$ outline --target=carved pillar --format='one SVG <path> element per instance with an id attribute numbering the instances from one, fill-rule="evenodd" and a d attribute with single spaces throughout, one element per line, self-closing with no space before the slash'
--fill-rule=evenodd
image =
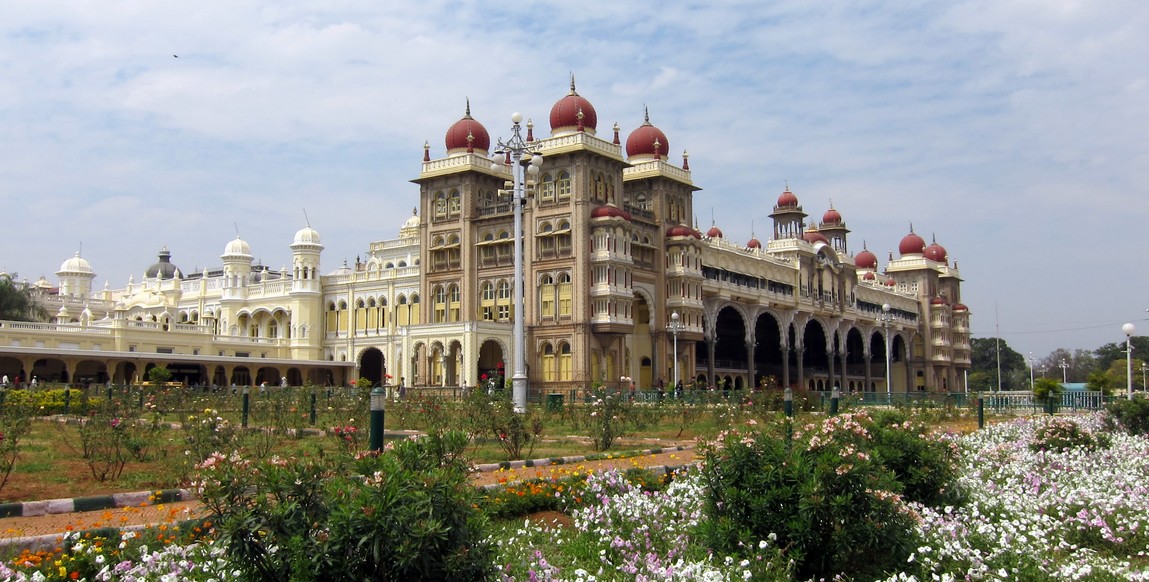
<path id="1" fill-rule="evenodd" d="M 804 364 L 803 360 L 804 352 L 804 346 L 800 345 L 795 349 L 797 367 L 798 365 L 798 384 L 801 389 L 805 390 L 807 387 L 804 371 Z"/>
<path id="2" fill-rule="evenodd" d="M 756 379 L 755 360 L 755 353 L 756 343 L 754 340 L 752 333 L 750 338 L 746 341 L 746 349 L 748 356 L 747 368 L 748 376 L 748 389 L 752 390 L 757 387 Z"/>

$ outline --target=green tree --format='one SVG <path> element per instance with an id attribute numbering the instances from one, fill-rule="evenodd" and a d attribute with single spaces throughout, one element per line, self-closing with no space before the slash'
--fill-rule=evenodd
<path id="1" fill-rule="evenodd" d="M 1115 386 L 1113 378 L 1104 372 L 1096 370 L 1089 374 L 1086 387 L 1090 390 L 1099 391 L 1105 394 L 1111 394 Z"/>
<path id="2" fill-rule="evenodd" d="M 986 372 L 993 381 L 991 390 L 997 390 L 999 351 L 1000 345 L 1000 357 L 1001 389 L 1006 390 L 1017 390 L 1028 389 L 1028 379 L 1029 375 L 1028 366 L 1023 356 L 1009 347 L 1006 341 L 995 338 L 974 338 L 971 342 L 971 377 L 978 372 Z M 1021 376 L 1016 373 L 1021 372 L 1025 379 L 1024 383 L 1017 381 Z"/>
<path id="3" fill-rule="evenodd" d="M 159 365 L 148 370 L 147 375 L 148 379 L 153 385 L 157 387 L 161 386 L 167 382 L 172 378 L 172 372 L 165 367 Z"/>
<path id="4" fill-rule="evenodd" d="M 46 310 L 40 305 L 36 298 L 34 289 L 26 285 L 16 285 L 10 276 L 0 276 L 0 320 L 19 321 L 46 321 L 48 317 Z"/>
<path id="5" fill-rule="evenodd" d="M 1035 399 L 1040 403 L 1044 403 L 1051 400 L 1058 402 L 1062 391 L 1062 386 L 1059 381 L 1049 378 L 1037 378 L 1034 383 L 1034 387 L 1033 391 Z"/>

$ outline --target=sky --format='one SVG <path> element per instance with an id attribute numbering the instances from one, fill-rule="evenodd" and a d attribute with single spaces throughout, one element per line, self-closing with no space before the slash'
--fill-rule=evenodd
<path id="1" fill-rule="evenodd" d="M 1025 356 L 1125 341 L 1120 325 L 1130 322 L 1149 335 L 1149 256 L 1149 34 L 1149 4 L 1141 0 L 763 1 L 739 2 L 424 2 L 233 0 L 164 1 L 0 0 L 0 269 L 35 282 L 80 251 L 97 274 L 96 289 L 139 280 L 162 246 L 185 273 L 219 266 L 225 244 L 240 234 L 260 263 L 276 268 L 289 264 L 292 235 L 309 222 L 323 237 L 325 272 L 365 254 L 370 241 L 393 238 L 417 202 L 423 143 L 429 141 L 433 158 L 443 157 L 445 130 L 463 115 L 467 102 L 494 139 L 510 136 L 510 114 L 519 110 L 546 136 L 550 107 L 568 92 L 571 74 L 598 114 L 600 138 L 617 122 L 624 138 L 648 115 L 668 137 L 672 162 L 689 150 L 698 222 L 705 231 L 713 220 L 733 241 L 769 237 L 771 208 L 787 184 L 815 220 L 833 204 L 850 228 L 850 251 L 874 250 L 881 266 L 909 229 L 946 247 L 964 279 L 961 300 L 971 309 L 974 338 L 998 336 Z"/>

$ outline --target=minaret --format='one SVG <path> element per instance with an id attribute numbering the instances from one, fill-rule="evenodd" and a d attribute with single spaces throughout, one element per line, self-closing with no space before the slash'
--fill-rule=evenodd
<path id="1" fill-rule="evenodd" d="M 246 286 L 251 270 L 253 259 L 248 243 L 242 240 L 237 233 L 237 238 L 227 244 L 221 258 L 224 264 L 223 300 L 243 300 L 246 295 Z"/>
<path id="2" fill-rule="evenodd" d="M 309 226 L 306 226 L 295 234 L 294 241 L 291 246 L 293 257 L 292 278 L 293 276 L 292 293 L 321 293 L 320 268 L 321 253 L 324 248 L 318 232 Z"/>
<path id="3" fill-rule="evenodd" d="M 74 257 L 63 262 L 60 268 L 56 273 L 59 279 L 59 296 L 86 298 L 91 295 L 92 283 L 96 275 L 92 270 L 88 262 L 77 252 Z"/>

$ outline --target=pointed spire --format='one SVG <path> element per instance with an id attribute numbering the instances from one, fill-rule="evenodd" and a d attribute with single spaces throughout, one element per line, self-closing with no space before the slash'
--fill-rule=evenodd
<path id="1" fill-rule="evenodd" d="M 575 77 L 573 71 L 570 74 L 570 92 L 569 94 L 573 96 L 578 94 L 576 90 Z"/>
<path id="2" fill-rule="evenodd" d="M 620 126 L 616 121 L 613 126 L 614 137 L 613 138 L 613 144 L 618 145 L 620 144 Z"/>
<path id="3" fill-rule="evenodd" d="M 472 119 L 471 114 L 470 104 L 469 102 L 469 98 L 470 97 L 466 98 L 466 106 L 464 119 Z"/>
<path id="4" fill-rule="evenodd" d="M 530 143 L 534 141 L 533 132 L 533 120 L 529 117 L 526 125 L 527 131 L 526 142 Z"/>
<path id="5" fill-rule="evenodd" d="M 683 164 L 682 169 L 685 170 L 690 170 L 688 161 L 689 155 L 687 150 L 683 150 Z"/>
<path id="6" fill-rule="evenodd" d="M 429 141 L 425 141 L 424 148 L 423 162 L 430 162 L 429 148 L 430 150 Z"/>
<path id="7" fill-rule="evenodd" d="M 648 106 L 644 104 L 644 125 L 651 125 L 649 118 L 649 113 Z"/>
<path id="8" fill-rule="evenodd" d="M 418 215 L 418 207 L 413 207 L 412 213 L 414 217 Z"/>

